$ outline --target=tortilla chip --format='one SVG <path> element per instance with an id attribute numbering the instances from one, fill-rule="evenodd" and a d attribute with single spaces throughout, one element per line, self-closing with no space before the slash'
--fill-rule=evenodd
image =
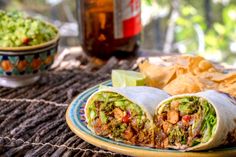
<path id="1" fill-rule="evenodd" d="M 197 77 L 196 75 L 196 79 L 198 79 L 199 83 L 200 88 L 201 86 L 201 91 L 207 90 L 212 89 L 210 90 L 218 89 L 219 84 L 218 83 L 213 81 L 210 79 L 206 78 L 204 74 L 200 73 L 202 74 L 199 74 Z"/>
<path id="2" fill-rule="evenodd" d="M 236 96 L 236 72 L 232 72 L 227 74 L 223 73 L 222 69 L 216 68 L 214 64 L 206 60 L 202 57 L 198 56 L 192 56 L 186 55 L 184 56 L 176 56 L 170 57 L 165 60 L 171 63 L 168 65 L 158 65 L 151 63 L 147 60 L 139 65 L 140 71 L 146 76 L 147 80 L 147 85 L 163 89 L 167 92 L 173 95 L 179 94 L 200 92 L 201 91 L 211 89 L 215 90 L 219 90 L 227 93 L 233 96 Z"/>
<path id="3" fill-rule="evenodd" d="M 207 71 L 211 70 L 212 71 L 216 70 L 213 65 L 213 64 L 206 60 L 202 60 L 201 62 L 200 60 L 198 67 L 201 72 Z"/>
<path id="4" fill-rule="evenodd" d="M 212 76 L 211 80 L 212 79 L 213 81 L 220 82 L 224 82 L 230 84 L 236 82 L 236 73 L 235 72 L 233 73 L 224 74 L 222 73 L 216 73 L 218 74 L 214 73 L 216 75 Z"/>
<path id="5" fill-rule="evenodd" d="M 183 74 L 185 75 L 181 75 L 172 81 L 162 89 L 166 91 L 166 92 L 172 95 L 182 94 L 187 93 L 191 93 L 200 92 L 201 90 L 200 82 L 194 76 L 190 74 Z"/>
<path id="6" fill-rule="evenodd" d="M 175 68 L 173 67 L 165 67 L 151 64 L 147 61 L 142 62 L 144 63 L 139 64 L 140 71 L 145 75 L 147 79 L 146 82 L 148 86 L 156 87 L 158 88 L 162 88 L 172 80 L 175 76 Z"/>
<path id="7" fill-rule="evenodd" d="M 229 85 L 223 84 L 221 84 L 218 89 L 219 91 L 227 93 L 234 97 L 236 97 L 236 83 L 232 83 L 234 84 L 227 84 Z"/>

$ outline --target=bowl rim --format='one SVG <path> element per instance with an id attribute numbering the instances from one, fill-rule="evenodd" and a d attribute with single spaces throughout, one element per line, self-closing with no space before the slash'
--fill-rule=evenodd
<path id="1" fill-rule="evenodd" d="M 23 51 L 1 51 L 0 49 L 0 56 L 4 55 L 11 56 L 18 56 L 29 55 L 38 54 L 50 49 L 56 48 L 58 47 L 58 43 L 56 43 L 58 42 L 54 43 L 45 47 L 43 47 L 39 49 L 34 49 Z"/>
<path id="2" fill-rule="evenodd" d="M 59 29 L 55 26 L 49 22 L 45 21 L 41 21 L 47 24 L 48 25 L 49 25 L 55 29 L 56 29 L 57 33 L 55 37 L 52 39 L 44 43 L 39 44 L 37 45 L 29 46 L 13 47 L 0 47 L 0 51 L 26 51 L 38 49 L 44 48 L 58 42 L 60 37 Z"/>

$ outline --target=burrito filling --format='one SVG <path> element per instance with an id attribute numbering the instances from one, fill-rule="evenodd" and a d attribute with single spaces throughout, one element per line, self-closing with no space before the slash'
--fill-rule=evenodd
<path id="1" fill-rule="evenodd" d="M 154 134 L 152 125 L 145 112 L 138 105 L 133 103 L 124 97 L 119 94 L 111 92 L 100 92 L 95 95 L 92 99 L 88 105 L 87 111 L 87 115 L 88 126 L 94 129 L 94 132 L 98 135 L 108 137 L 120 141 L 131 144 L 147 146 L 152 146 L 153 142 Z"/>
<path id="2" fill-rule="evenodd" d="M 216 128 L 216 124 L 217 122 L 215 109 L 213 107 L 209 102 L 202 98 L 192 96 L 188 96 L 183 98 L 176 98 L 167 102 L 159 108 L 158 112 L 154 118 L 154 123 L 156 124 L 155 133 L 155 144 L 157 148 L 167 148 L 184 149 L 195 146 L 199 144 L 208 142 L 211 137 L 215 132 Z"/>

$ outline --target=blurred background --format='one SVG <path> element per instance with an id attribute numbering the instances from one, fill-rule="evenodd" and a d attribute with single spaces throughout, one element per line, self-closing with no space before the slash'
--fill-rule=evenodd
<path id="1" fill-rule="evenodd" d="M 142 0 L 142 19 L 143 25 L 142 42 L 141 49 L 158 50 L 167 54 L 173 52 L 192 54 L 197 54 L 203 56 L 208 59 L 218 62 L 224 62 L 236 66 L 236 0 Z M 79 33 L 77 28 L 76 17 L 76 0 L 0 0 L 0 9 L 9 10 L 18 10 L 23 11 L 32 16 L 48 20 L 58 26 L 62 37 L 61 44 L 62 47 L 75 46 L 79 46 L 78 37 Z"/>

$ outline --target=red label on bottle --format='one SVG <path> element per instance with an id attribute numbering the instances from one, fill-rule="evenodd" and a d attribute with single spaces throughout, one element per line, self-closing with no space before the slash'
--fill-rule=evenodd
<path id="1" fill-rule="evenodd" d="M 140 33 L 142 28 L 141 21 L 141 1 L 139 0 L 114 0 L 114 34 L 116 39 L 125 38 L 131 37 L 136 35 Z"/>

